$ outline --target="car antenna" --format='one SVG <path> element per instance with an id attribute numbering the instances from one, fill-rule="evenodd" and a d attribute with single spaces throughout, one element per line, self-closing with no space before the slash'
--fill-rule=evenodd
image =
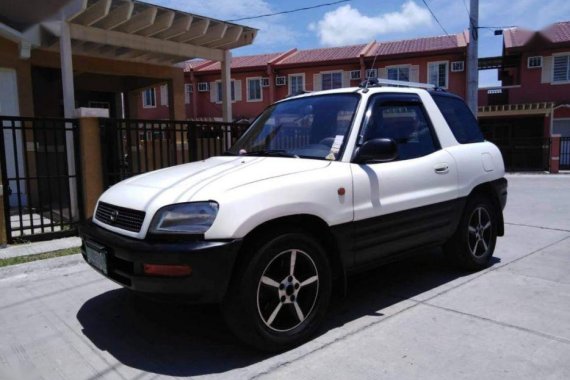
<path id="1" fill-rule="evenodd" d="M 375 62 L 377 58 L 379 49 L 377 48 L 369 73 L 366 77 L 365 84 L 363 91 L 363 93 L 367 93 L 369 91 L 368 87 L 370 82 L 370 76 L 374 67 Z M 377 72 L 376 78 L 378 77 L 378 73 Z"/>

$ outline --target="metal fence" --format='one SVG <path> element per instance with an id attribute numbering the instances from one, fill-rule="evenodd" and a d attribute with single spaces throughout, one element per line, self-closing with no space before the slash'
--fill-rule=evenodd
<path id="1" fill-rule="evenodd" d="M 549 170 L 550 138 L 537 137 L 535 138 L 514 138 L 506 140 L 495 139 L 490 141 L 498 146 L 502 154 L 505 165 L 506 171 L 540 171 Z"/>
<path id="2" fill-rule="evenodd" d="M 212 156 L 219 155 L 226 151 L 248 127 L 248 124 L 236 123 L 190 121 L 155 120 L 101 119 L 101 131 L 104 183 L 105 188 L 131 176 L 154 170 L 179 164 L 205 159 Z"/>
<path id="3" fill-rule="evenodd" d="M 560 140 L 560 157 L 559 155 L 560 161 L 560 170 L 570 170 L 570 137 L 561 137 Z"/>
<path id="4" fill-rule="evenodd" d="M 20 241 L 42 240 L 76 234 L 76 227 L 82 216 L 82 199 L 80 175 L 78 123 L 76 119 L 60 119 L 9 117 L 1 116 L 0 121 L 3 131 L 0 135 L 0 155 L 6 230 L 8 243 Z"/>

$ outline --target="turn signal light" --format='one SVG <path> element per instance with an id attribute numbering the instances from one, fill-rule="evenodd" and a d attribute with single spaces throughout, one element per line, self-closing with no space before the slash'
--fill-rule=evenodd
<path id="1" fill-rule="evenodd" d="M 192 271 L 191 267 L 188 265 L 173 265 L 151 264 L 143 264 L 143 272 L 148 275 L 157 276 L 163 276 L 176 277 L 189 276 Z"/>

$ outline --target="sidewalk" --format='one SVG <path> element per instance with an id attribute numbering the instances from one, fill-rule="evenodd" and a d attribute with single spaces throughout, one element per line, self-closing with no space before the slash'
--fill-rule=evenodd
<path id="1" fill-rule="evenodd" d="M 78 237 L 68 237 L 53 240 L 14 245 L 9 246 L 6 248 L 0 249 L 0 259 L 4 259 L 50 252 L 64 249 L 80 247 L 81 245 L 81 239 Z"/>

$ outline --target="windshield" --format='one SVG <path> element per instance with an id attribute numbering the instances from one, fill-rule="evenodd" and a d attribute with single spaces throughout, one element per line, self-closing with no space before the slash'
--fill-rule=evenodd
<path id="1" fill-rule="evenodd" d="M 282 102 L 275 104 L 268 108 L 258 117 L 247 131 L 232 147 L 227 153 L 241 155 L 276 156 L 336 160 L 340 157 L 360 96 L 353 93 L 345 93 L 303 97 Z"/>

